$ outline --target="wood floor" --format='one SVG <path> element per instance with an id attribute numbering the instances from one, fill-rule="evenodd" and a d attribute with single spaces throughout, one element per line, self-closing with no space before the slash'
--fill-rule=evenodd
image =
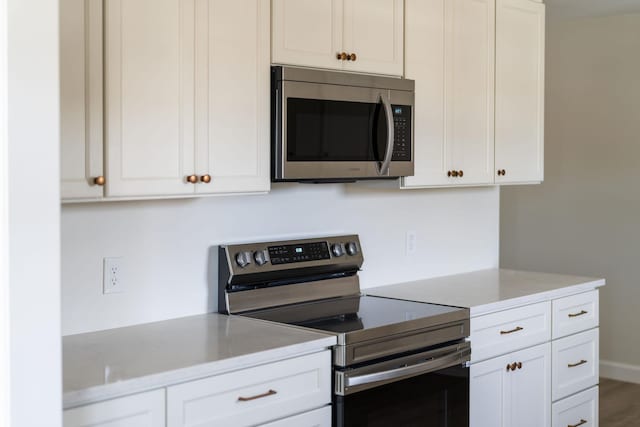
<path id="1" fill-rule="evenodd" d="M 601 378 L 600 381 L 600 409 L 600 427 L 625 427 L 640 426 L 640 384 L 635 384 L 622 382 Z"/>

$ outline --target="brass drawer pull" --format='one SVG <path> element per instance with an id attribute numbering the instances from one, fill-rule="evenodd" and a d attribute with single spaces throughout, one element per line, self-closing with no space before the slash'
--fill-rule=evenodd
<path id="1" fill-rule="evenodd" d="M 277 391 L 270 389 L 268 392 L 261 394 L 249 397 L 238 397 L 237 401 L 245 402 L 266 397 L 277 394 Z"/>
<path id="2" fill-rule="evenodd" d="M 587 360 L 582 359 L 581 361 L 574 364 L 568 364 L 568 368 L 571 368 L 579 366 L 587 363 Z"/>
<path id="3" fill-rule="evenodd" d="M 514 371 L 517 369 L 522 369 L 522 362 L 515 362 L 511 364 L 507 364 L 506 370 L 509 371 Z"/>
<path id="4" fill-rule="evenodd" d="M 523 328 L 519 326 L 511 330 L 505 331 L 500 331 L 501 336 L 502 335 L 509 334 L 523 330 L 525 328 Z"/>
<path id="5" fill-rule="evenodd" d="M 566 426 L 569 427 L 578 427 L 583 425 L 587 423 L 587 421 L 583 419 L 581 419 L 579 423 L 571 425 Z"/>
<path id="6" fill-rule="evenodd" d="M 572 318 L 584 315 L 588 313 L 587 311 L 583 310 L 582 310 L 578 313 L 571 313 L 567 315 L 569 316 L 567 317 Z"/>

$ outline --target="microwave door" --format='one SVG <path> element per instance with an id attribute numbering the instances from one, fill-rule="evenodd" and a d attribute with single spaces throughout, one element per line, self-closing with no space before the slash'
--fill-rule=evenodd
<path id="1" fill-rule="evenodd" d="M 385 118 L 385 131 L 386 137 L 384 155 L 383 159 L 378 165 L 378 175 L 382 176 L 389 175 L 389 169 L 393 155 L 394 133 L 394 123 L 391 104 L 389 100 L 382 94 L 380 94 L 379 101 L 383 107 L 383 114 Z"/>

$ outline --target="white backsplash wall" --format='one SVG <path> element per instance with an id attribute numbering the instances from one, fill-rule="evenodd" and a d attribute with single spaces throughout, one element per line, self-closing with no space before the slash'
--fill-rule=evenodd
<path id="1" fill-rule="evenodd" d="M 215 311 L 217 306 L 216 274 L 217 244 L 244 241 L 255 241 L 349 233 L 360 234 L 365 261 L 361 275 L 361 287 L 365 288 L 498 266 L 499 194 L 498 188 L 482 188 L 400 191 L 396 183 L 361 183 L 350 185 L 275 184 L 270 194 L 136 202 L 118 202 L 62 205 L 62 329 L 64 335 L 86 332 Z M 124 293 L 102 295 L 103 257 L 124 257 L 121 279 L 125 289 Z M 406 231 L 417 233 L 416 254 L 406 255 Z"/>

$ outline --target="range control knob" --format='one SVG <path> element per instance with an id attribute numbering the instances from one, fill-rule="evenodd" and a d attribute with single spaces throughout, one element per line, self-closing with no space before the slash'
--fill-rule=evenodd
<path id="1" fill-rule="evenodd" d="M 331 246 L 332 254 L 333 252 L 334 256 L 339 257 L 343 256 L 345 252 L 344 245 L 341 243 L 336 243 Z"/>
<path id="2" fill-rule="evenodd" d="M 358 254 L 359 250 L 357 244 L 354 242 L 348 242 L 346 245 L 346 251 L 348 255 L 353 256 L 357 254 Z"/>
<path id="3" fill-rule="evenodd" d="M 252 260 L 251 252 L 243 251 L 245 252 L 240 252 L 236 254 L 235 258 L 236 264 L 242 268 L 244 268 L 248 265 L 251 264 Z"/>
<path id="4" fill-rule="evenodd" d="M 253 257 L 255 261 L 258 266 L 261 266 L 267 263 L 268 261 L 266 254 L 266 251 L 262 250 L 261 250 L 254 252 Z"/>

